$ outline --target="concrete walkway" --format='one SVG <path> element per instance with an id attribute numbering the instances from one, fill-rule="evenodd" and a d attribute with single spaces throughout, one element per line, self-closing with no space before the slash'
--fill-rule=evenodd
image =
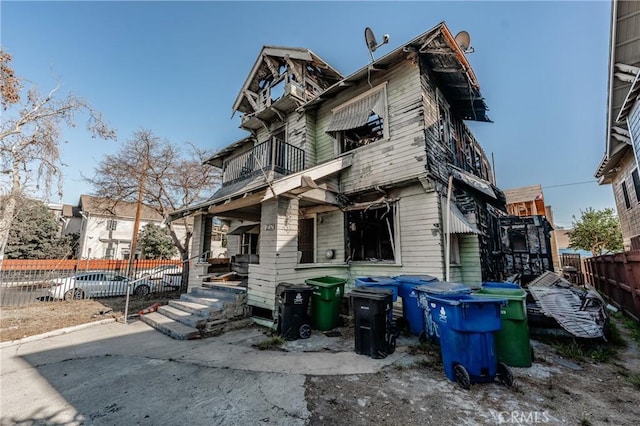
<path id="1" fill-rule="evenodd" d="M 258 424 L 305 424 L 309 417 L 305 399 L 305 375 L 345 375 L 375 372 L 407 355 L 401 348 L 387 358 L 376 360 L 356 354 L 344 345 L 337 347 L 336 340 L 315 332 L 311 339 L 285 343 L 288 352 L 256 350 L 252 345 L 266 338 L 262 328 L 252 327 L 203 340 L 181 341 L 172 339 L 154 330 L 142 322 L 137 321 L 129 324 L 110 322 L 57 335 L 0 345 L 0 424 L 32 423 L 65 424 Z"/>

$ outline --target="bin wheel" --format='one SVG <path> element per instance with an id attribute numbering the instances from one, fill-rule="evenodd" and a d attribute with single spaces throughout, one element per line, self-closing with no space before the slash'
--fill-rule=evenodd
<path id="1" fill-rule="evenodd" d="M 513 376 L 510 370 L 506 364 L 502 362 L 498 362 L 497 371 L 498 380 L 503 384 L 509 387 L 513 386 L 514 382 Z"/>
<path id="2" fill-rule="evenodd" d="M 469 389 L 471 384 L 469 375 L 465 367 L 461 364 L 456 364 L 454 367 L 454 374 L 457 382 L 461 387 L 465 389 Z"/>
<path id="3" fill-rule="evenodd" d="M 419 338 L 419 342 L 422 344 L 426 344 L 428 341 L 426 333 L 424 331 L 420 333 Z"/>
<path id="4" fill-rule="evenodd" d="M 396 348 L 396 336 L 394 335 L 392 335 L 389 340 L 388 345 L 388 353 L 389 355 L 394 353 Z"/>
<path id="5" fill-rule="evenodd" d="M 300 338 L 305 339 L 309 338 L 311 335 L 311 326 L 308 324 L 304 324 L 300 326 L 299 333 Z"/>

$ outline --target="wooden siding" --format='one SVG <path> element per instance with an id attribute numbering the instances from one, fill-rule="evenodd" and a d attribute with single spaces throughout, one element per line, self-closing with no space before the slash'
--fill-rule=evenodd
<path id="1" fill-rule="evenodd" d="M 480 244 L 477 235 L 473 234 L 459 234 L 458 236 L 460 252 L 461 272 L 460 282 L 461 282 L 467 285 L 479 285 L 482 281 L 482 274 L 480 258 Z"/>
<path id="2" fill-rule="evenodd" d="M 324 103 L 317 112 L 316 129 L 316 150 L 318 162 L 326 161 L 337 156 L 336 140 L 324 131 L 330 123 L 332 115 L 331 110 L 375 86 L 384 82 L 388 82 L 386 90 L 388 110 L 387 123 L 390 139 L 378 141 L 351 151 L 354 155 L 353 165 L 342 173 L 341 178 L 342 190 L 347 193 L 390 183 L 401 181 L 424 174 L 425 167 L 424 135 L 422 131 L 422 115 L 419 72 L 417 67 L 407 61 L 397 65 L 385 73 L 373 73 L 371 77 L 371 86 L 364 82 L 344 92 L 335 99 Z"/>
<path id="3" fill-rule="evenodd" d="M 331 211 L 332 212 L 318 213 L 316 220 L 316 232 L 317 238 L 316 263 L 334 263 L 343 264 L 345 259 L 345 250 L 344 237 L 345 231 L 344 226 L 344 214 L 341 210 Z M 333 259 L 326 259 L 325 252 L 330 249 L 335 250 L 335 255 Z"/>
<path id="4" fill-rule="evenodd" d="M 618 214 L 620 220 L 624 246 L 625 250 L 630 250 L 631 246 L 631 238 L 640 236 L 640 203 L 637 198 L 631 174 L 636 168 L 635 159 L 632 151 L 630 149 L 620 163 L 620 168 L 612 182 L 612 186 Z M 623 181 L 625 182 L 630 203 L 630 208 L 626 207 L 621 185 Z"/>

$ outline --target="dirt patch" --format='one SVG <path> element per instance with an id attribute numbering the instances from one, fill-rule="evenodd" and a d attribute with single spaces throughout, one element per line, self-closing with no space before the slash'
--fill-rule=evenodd
<path id="1" fill-rule="evenodd" d="M 0 342 L 10 341 L 63 328 L 111 318 L 122 320 L 124 316 L 126 297 L 114 297 L 98 300 L 58 301 L 41 302 L 19 307 L 3 307 L 0 311 Z M 167 304 L 169 300 L 179 298 L 180 292 L 176 291 L 153 295 L 143 296 L 133 296 L 129 298 L 129 316 L 156 303 Z"/>
<path id="2" fill-rule="evenodd" d="M 434 347 L 417 344 L 397 348 L 407 354 L 399 361 L 378 373 L 346 376 L 308 376 L 306 383 L 307 408 L 312 412 L 311 425 L 332 425 L 336 424 L 367 425 L 373 424 L 408 425 L 435 424 L 440 425 L 515 424 L 636 425 L 640 414 L 638 399 L 640 388 L 639 354 L 635 345 L 628 338 L 629 346 L 620 350 L 605 362 L 576 362 L 563 359 L 552 346 L 534 340 L 536 357 L 532 368 L 512 368 L 516 383 L 511 389 L 499 383 L 475 384 L 467 391 L 445 377 L 438 351 Z"/>

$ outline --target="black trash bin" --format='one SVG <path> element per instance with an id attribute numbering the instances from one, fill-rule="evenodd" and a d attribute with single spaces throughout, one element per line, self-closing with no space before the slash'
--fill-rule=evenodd
<path id="1" fill-rule="evenodd" d="M 390 318 L 389 314 L 392 308 L 393 300 L 393 290 L 365 287 L 356 287 L 350 294 L 355 320 L 355 353 L 367 355 L 373 358 L 384 358 L 395 351 L 397 333 L 395 324 Z"/>
<path id="2" fill-rule="evenodd" d="M 311 333 L 311 318 L 309 314 L 309 304 L 313 291 L 313 287 L 305 285 L 285 283 L 282 283 L 277 286 L 278 304 L 277 333 L 288 340 L 295 340 L 299 338 L 305 339 L 310 337 Z"/>

